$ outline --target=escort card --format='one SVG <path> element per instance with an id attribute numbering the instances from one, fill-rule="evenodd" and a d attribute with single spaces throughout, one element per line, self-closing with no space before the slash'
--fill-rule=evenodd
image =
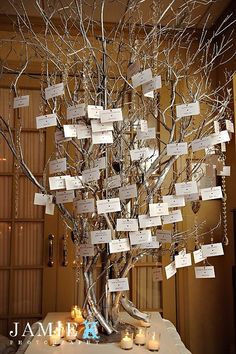
<path id="1" fill-rule="evenodd" d="M 224 255 L 224 252 L 223 248 L 222 243 L 214 243 L 210 244 L 206 244 L 201 246 L 202 251 L 203 255 L 205 258 L 213 256 L 219 256 Z"/>
<path id="2" fill-rule="evenodd" d="M 88 105 L 87 108 L 88 114 L 88 118 L 95 119 L 99 119 L 100 117 L 100 111 L 104 110 L 103 109 L 103 106 Z"/>
<path id="3" fill-rule="evenodd" d="M 211 146 L 210 141 L 211 140 L 207 137 L 203 137 L 203 138 L 193 140 L 191 144 L 192 147 L 192 151 L 195 152 L 200 150 L 209 148 Z"/>
<path id="4" fill-rule="evenodd" d="M 152 72 L 150 68 L 147 69 L 132 76 L 131 81 L 132 79 L 132 84 L 133 88 L 135 88 L 148 82 L 152 80 Z"/>
<path id="5" fill-rule="evenodd" d="M 203 266 L 201 267 L 195 267 L 195 277 L 198 278 L 215 278 L 215 275 L 214 266 Z"/>
<path id="6" fill-rule="evenodd" d="M 203 261 L 204 259 L 205 261 L 205 257 L 203 257 L 202 249 L 199 249 L 195 251 L 194 250 L 193 255 L 195 264 L 196 264 Z"/>
<path id="7" fill-rule="evenodd" d="M 98 167 L 100 169 L 105 169 L 106 167 L 106 157 L 100 157 L 102 158 L 95 159 L 94 162 L 94 167 Z"/>
<path id="8" fill-rule="evenodd" d="M 225 130 L 223 131 L 222 131 L 218 133 L 211 134 L 209 138 L 210 140 L 210 144 L 213 145 L 219 144 L 223 143 L 228 142 L 230 141 L 230 137 L 228 132 L 229 131 Z"/>
<path id="9" fill-rule="evenodd" d="M 133 245 L 137 245 L 139 244 L 151 242 L 152 240 L 151 230 L 139 230 L 141 231 L 137 231 L 129 232 L 130 244 Z"/>
<path id="10" fill-rule="evenodd" d="M 26 95 L 24 96 L 15 97 L 14 99 L 13 106 L 14 109 L 18 108 L 25 107 L 29 106 L 29 95 Z"/>
<path id="11" fill-rule="evenodd" d="M 148 215 L 138 215 L 139 223 L 140 228 L 146 228 L 151 227 L 163 225 L 162 224 L 160 216 L 151 217 Z"/>
<path id="12" fill-rule="evenodd" d="M 127 78 L 129 81 L 129 79 L 140 71 L 140 64 L 139 60 L 136 60 L 136 61 L 129 65 L 128 69 L 127 70 Z"/>
<path id="13" fill-rule="evenodd" d="M 95 133 L 109 131 L 113 131 L 114 127 L 113 129 L 113 124 L 112 122 L 106 123 L 102 123 L 98 120 L 95 120 L 95 119 L 91 121 L 92 132 Z"/>
<path id="14" fill-rule="evenodd" d="M 92 133 L 92 142 L 94 145 L 97 144 L 109 144 L 113 143 L 113 136 L 112 131 L 106 131 L 102 132 Z"/>
<path id="15" fill-rule="evenodd" d="M 198 100 L 197 102 L 186 104 L 177 105 L 176 108 L 176 112 L 177 118 L 185 117 L 187 116 L 196 115 L 200 114 L 200 106 Z"/>
<path id="16" fill-rule="evenodd" d="M 175 143 L 167 144 L 167 155 L 170 156 L 177 155 L 181 155 L 188 154 L 188 146 L 187 142 L 184 142 L 180 143 Z"/>
<path id="17" fill-rule="evenodd" d="M 187 254 L 183 254 L 177 255 L 175 257 L 175 264 L 176 268 L 180 268 L 190 266 L 192 265 L 191 254 L 192 253 L 185 253 Z"/>
<path id="18" fill-rule="evenodd" d="M 156 216 L 169 215 L 168 204 L 166 203 L 151 203 L 153 204 L 149 204 L 149 213 L 151 217 Z"/>
<path id="19" fill-rule="evenodd" d="M 145 83 L 145 84 L 142 85 L 142 89 L 144 96 L 149 93 L 153 91 L 161 88 L 162 87 L 161 76 L 156 76 L 154 77 L 150 80 L 151 81 Z"/>
<path id="20" fill-rule="evenodd" d="M 162 269 L 161 267 L 157 267 L 155 268 L 154 268 L 152 272 L 153 278 L 153 282 L 163 281 L 163 276 Z"/>
<path id="21" fill-rule="evenodd" d="M 94 168 L 88 169 L 83 171 L 82 174 L 82 179 L 83 183 L 87 183 L 99 180 L 100 176 L 100 172 L 98 167 L 96 167 Z"/>
<path id="22" fill-rule="evenodd" d="M 163 196 L 163 202 L 168 204 L 168 208 L 178 207 L 182 207 L 185 206 L 185 198 L 183 196 L 169 195 L 165 195 L 167 196 Z"/>
<path id="23" fill-rule="evenodd" d="M 105 188 L 110 189 L 117 188 L 121 186 L 121 179 L 120 175 L 113 175 L 115 176 L 108 177 L 105 181 Z"/>
<path id="24" fill-rule="evenodd" d="M 167 280 L 171 278 L 172 276 L 176 274 L 177 270 L 176 271 L 175 261 L 173 261 L 173 262 L 166 266 L 165 268 L 166 276 Z"/>
<path id="25" fill-rule="evenodd" d="M 217 171 L 217 175 L 220 176 L 230 176 L 231 172 L 231 167 L 229 166 L 223 166 L 223 170 L 221 171 Z"/>
<path id="26" fill-rule="evenodd" d="M 156 237 L 157 241 L 158 241 L 162 243 L 171 243 L 172 233 L 171 231 L 167 230 L 157 230 Z"/>
<path id="27" fill-rule="evenodd" d="M 108 279 L 108 291 L 111 292 L 128 291 L 129 289 L 129 287 L 128 278 L 118 278 L 114 279 Z"/>
<path id="28" fill-rule="evenodd" d="M 91 127 L 86 125 L 86 124 L 80 122 L 76 127 L 76 135 L 78 139 L 84 139 L 91 138 L 92 134 Z"/>
<path id="29" fill-rule="evenodd" d="M 123 117 L 121 108 L 117 108 L 113 109 L 110 109 L 101 111 L 100 114 L 101 123 L 106 123 L 110 122 L 123 121 Z"/>
<path id="30" fill-rule="evenodd" d="M 39 193 L 35 193 L 34 196 L 34 205 L 46 206 L 47 203 L 52 203 L 53 197 L 52 195 L 45 194 Z"/>
<path id="31" fill-rule="evenodd" d="M 174 210 L 176 211 L 172 211 L 166 216 L 162 216 L 163 225 L 164 224 L 168 224 L 172 223 L 179 222 L 183 221 L 182 214 L 180 210 Z"/>
<path id="32" fill-rule="evenodd" d="M 64 135 L 66 137 L 77 137 L 77 125 L 63 125 Z"/>
<path id="33" fill-rule="evenodd" d="M 56 191 L 56 204 L 60 204 L 73 202 L 73 201 L 75 197 L 74 191 L 72 190 L 70 191 Z"/>
<path id="34" fill-rule="evenodd" d="M 195 181 L 188 181 L 190 182 L 175 183 L 175 187 L 176 195 L 181 196 L 183 196 L 187 194 L 197 194 L 198 192 L 197 182 Z"/>
<path id="35" fill-rule="evenodd" d="M 46 203 L 45 214 L 51 215 L 54 215 L 55 204 L 50 202 L 48 202 Z"/>
<path id="36" fill-rule="evenodd" d="M 156 129 L 154 128 L 148 128 L 148 130 L 146 131 L 140 131 L 142 130 L 138 128 L 137 131 L 137 138 L 138 140 L 142 140 L 155 139 L 156 137 Z"/>
<path id="37" fill-rule="evenodd" d="M 80 247 L 79 252 L 81 257 L 82 256 L 94 256 L 94 246 L 89 244 L 81 244 Z"/>
<path id="38" fill-rule="evenodd" d="M 91 213 L 95 212 L 95 208 L 94 199 L 92 198 L 93 199 L 79 200 L 74 200 L 74 207 L 77 213 L 77 214 L 86 213 Z"/>
<path id="39" fill-rule="evenodd" d="M 66 190 L 74 190 L 83 188 L 82 180 L 82 176 L 70 176 L 66 178 L 65 179 Z"/>
<path id="40" fill-rule="evenodd" d="M 155 249 L 160 247 L 160 245 L 156 238 L 156 236 L 152 236 L 152 240 L 150 242 L 141 244 L 140 247 L 142 249 Z"/>
<path id="41" fill-rule="evenodd" d="M 184 195 L 185 201 L 186 203 L 199 200 L 199 193 L 194 193 L 196 194 L 188 194 Z"/>
<path id="42" fill-rule="evenodd" d="M 232 121 L 230 120 L 225 120 L 226 128 L 226 130 L 230 132 L 230 133 L 234 133 L 234 125 Z"/>
<path id="43" fill-rule="evenodd" d="M 140 120 L 140 128 L 141 132 L 148 132 L 148 122 L 145 120 Z"/>
<path id="44" fill-rule="evenodd" d="M 143 148 L 130 150 L 131 160 L 132 161 L 137 161 L 139 160 L 148 158 L 149 154 L 149 149 L 145 147 Z"/>
<path id="45" fill-rule="evenodd" d="M 65 178 L 70 177 L 69 175 L 65 175 L 61 176 L 49 177 L 49 182 L 50 190 L 54 190 L 65 189 L 66 185 L 65 184 Z"/>
<path id="46" fill-rule="evenodd" d="M 57 124 L 57 115 L 53 113 L 54 114 L 50 114 L 41 116 L 37 116 L 36 119 L 36 128 L 39 129 L 49 127 L 56 126 Z"/>
<path id="47" fill-rule="evenodd" d="M 80 117 L 82 117 L 86 115 L 86 106 L 83 102 L 82 104 L 78 104 L 73 106 L 68 107 L 67 110 L 67 119 L 74 119 Z"/>
<path id="48" fill-rule="evenodd" d="M 60 83 L 53 85 L 46 88 L 45 89 L 45 97 L 47 101 L 48 99 L 63 95 L 64 93 L 64 85 L 63 83 Z"/>
<path id="49" fill-rule="evenodd" d="M 121 200 L 123 200 L 137 197 L 137 188 L 136 184 L 131 184 L 133 185 L 129 185 L 119 188 L 119 196 Z"/>
<path id="50" fill-rule="evenodd" d="M 200 193 L 202 197 L 202 200 L 206 200 L 219 199 L 223 198 L 221 186 L 216 186 L 218 187 L 206 188 L 200 189 Z"/>
<path id="51" fill-rule="evenodd" d="M 128 219 L 122 218 L 124 219 L 117 219 L 116 230 L 116 231 L 120 231 L 124 232 L 129 231 L 138 231 L 138 220 L 136 219 Z"/>
<path id="52" fill-rule="evenodd" d="M 91 243 L 94 244 L 98 244 L 107 243 L 111 242 L 111 230 L 99 230 L 95 231 L 91 231 Z"/>
<path id="53" fill-rule="evenodd" d="M 109 244 L 109 249 L 111 254 L 114 253 L 125 252 L 130 250 L 129 239 L 127 238 L 121 238 L 123 239 L 112 240 Z"/>
<path id="54" fill-rule="evenodd" d="M 49 162 L 49 173 L 52 174 L 61 172 L 65 172 L 67 169 L 67 163 L 66 158 L 62 158 L 54 160 L 53 160 Z"/>
<path id="55" fill-rule="evenodd" d="M 56 144 L 58 144 L 68 141 L 72 140 L 70 139 L 72 138 L 67 138 L 64 136 L 64 132 L 60 130 L 59 130 L 55 132 L 55 140 Z"/>
<path id="56" fill-rule="evenodd" d="M 116 212 L 121 211 L 120 199 L 118 198 L 110 198 L 112 199 L 108 199 L 100 200 L 96 201 L 97 205 L 97 210 L 98 214 L 108 213 L 112 212 Z"/>

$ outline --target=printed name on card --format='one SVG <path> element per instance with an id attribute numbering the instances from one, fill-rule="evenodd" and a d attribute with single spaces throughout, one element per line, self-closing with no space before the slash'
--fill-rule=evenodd
<path id="1" fill-rule="evenodd" d="M 109 144 L 113 143 L 113 136 L 112 131 L 106 131 L 102 132 L 92 133 L 92 142 L 94 145 L 97 144 Z"/>
<path id="2" fill-rule="evenodd" d="M 108 291 L 111 292 L 128 291 L 129 289 L 129 287 L 128 278 L 118 278 L 114 279 L 108 279 Z"/>
<path id="3" fill-rule="evenodd" d="M 147 157 L 148 159 L 149 153 L 149 149 L 147 148 L 143 148 L 139 149 L 136 149 L 130 150 L 131 161 L 138 161 L 142 159 L 145 160 Z"/>
<path id="4" fill-rule="evenodd" d="M 223 248 L 222 243 L 214 243 L 210 244 L 206 244 L 201 246 L 203 257 L 207 258 L 208 257 L 216 256 L 220 256 L 224 255 L 224 251 Z"/>
<path id="5" fill-rule="evenodd" d="M 137 138 L 138 140 L 142 140 L 155 139 L 156 137 L 156 129 L 154 128 L 148 128 L 147 131 L 140 131 L 142 130 L 138 128 L 137 131 Z"/>
<path id="6" fill-rule="evenodd" d="M 52 203 L 53 197 L 52 195 L 45 194 L 39 193 L 35 193 L 34 196 L 34 205 L 46 206 L 47 203 Z"/>
<path id="7" fill-rule="evenodd" d="M 180 254 L 175 256 L 175 264 L 176 268 L 180 268 L 190 266 L 192 265 L 191 254 L 192 253 L 188 253 L 184 254 Z"/>
<path id="8" fill-rule="evenodd" d="M 107 123 L 112 122 L 123 121 L 123 117 L 121 108 L 117 108 L 113 109 L 110 109 L 101 111 L 100 114 L 101 123 Z"/>
<path id="9" fill-rule="evenodd" d="M 112 198 L 110 199 L 99 200 L 96 202 L 97 206 L 97 210 L 98 214 L 108 213 L 113 212 L 121 211 L 120 199 L 118 198 Z"/>
<path id="10" fill-rule="evenodd" d="M 149 205 L 149 213 L 151 217 L 157 216 L 168 215 L 169 215 L 168 204 L 166 203 L 152 203 L 150 204 Z"/>
<path id="11" fill-rule="evenodd" d="M 138 220 L 136 219 L 127 219 L 123 218 L 125 219 L 117 219 L 116 230 L 117 231 L 138 231 Z"/>
<path id="12" fill-rule="evenodd" d="M 203 266 L 201 267 L 197 267 L 193 268 L 195 269 L 195 277 L 198 278 L 215 278 L 215 273 L 214 266 Z"/>
<path id="13" fill-rule="evenodd" d="M 151 81 L 152 79 L 152 72 L 150 68 L 147 69 L 136 74 L 132 76 L 131 81 L 132 79 L 132 86 L 135 88 L 146 83 Z"/>
<path id="14" fill-rule="evenodd" d="M 156 249 L 160 247 L 160 245 L 156 238 L 156 236 L 152 236 L 152 240 L 150 242 L 146 243 L 140 244 L 140 248 L 143 249 Z"/>
<path id="15" fill-rule="evenodd" d="M 109 249 L 111 254 L 116 253 L 122 252 L 126 252 L 130 250 L 129 238 L 123 238 L 122 239 L 112 240 L 109 244 Z"/>
<path id="16" fill-rule="evenodd" d="M 234 123 L 230 120 L 225 120 L 226 130 L 230 132 L 230 133 L 234 133 Z"/>
<path id="17" fill-rule="evenodd" d="M 153 282 L 163 281 L 163 276 L 162 269 L 161 267 L 157 267 L 153 269 L 152 274 Z"/>
<path id="18" fill-rule="evenodd" d="M 175 187 L 176 195 L 185 196 L 183 195 L 190 194 L 196 194 L 198 193 L 198 189 L 197 182 L 195 181 L 188 181 L 190 182 L 175 183 Z"/>
<path id="19" fill-rule="evenodd" d="M 46 100 L 50 100 L 48 99 L 52 98 L 63 95 L 64 93 L 64 85 L 63 83 L 59 83 L 54 85 L 53 85 L 46 88 L 45 89 L 45 96 Z"/>
<path id="20" fill-rule="evenodd" d="M 67 119 L 74 119 L 80 117 L 82 117 L 86 115 L 86 106 L 83 102 L 82 104 L 78 104 L 73 106 L 69 106 L 67 109 Z"/>
<path id="21" fill-rule="evenodd" d="M 81 257 L 82 256 L 94 256 L 94 246 L 89 244 L 81 244 L 80 247 L 79 252 Z"/>
<path id="22" fill-rule="evenodd" d="M 202 138 L 193 140 L 191 144 L 192 148 L 192 150 L 193 152 L 200 151 L 200 150 L 209 148 L 211 145 L 210 139 L 208 137 L 204 137 Z"/>
<path id="23" fill-rule="evenodd" d="M 174 210 L 169 213 L 169 214 L 170 215 L 162 216 L 162 220 L 163 224 L 169 224 L 183 221 L 181 210 Z"/>
<path id="24" fill-rule="evenodd" d="M 161 76 L 155 76 L 148 82 L 142 85 L 142 89 L 144 96 L 145 96 L 151 92 L 161 88 L 162 86 Z"/>
<path id="25" fill-rule="evenodd" d="M 167 280 L 169 279 L 176 274 L 177 270 L 175 265 L 175 261 L 173 261 L 173 262 L 166 266 L 165 269 L 166 276 Z"/>
<path id="26" fill-rule="evenodd" d="M 65 179 L 66 190 L 74 190 L 83 188 L 82 180 L 82 176 L 70 176 L 66 178 Z"/>
<path id="27" fill-rule="evenodd" d="M 67 137 L 71 138 L 73 137 L 77 137 L 77 125 L 63 125 L 64 135 L 67 139 Z"/>
<path id="28" fill-rule="evenodd" d="M 203 257 L 202 249 L 197 249 L 199 250 L 195 250 L 193 253 L 194 260 L 195 264 L 196 264 L 203 261 L 204 259 L 205 261 L 205 257 Z"/>
<path id="29" fill-rule="evenodd" d="M 181 143 L 175 143 L 167 144 L 167 154 L 168 156 L 181 155 L 188 154 L 188 146 L 187 142 L 183 142 Z"/>
<path id="30" fill-rule="evenodd" d="M 91 138 L 92 136 L 92 134 L 91 127 L 86 125 L 85 123 L 80 122 L 76 127 L 76 135 L 77 139 L 84 139 Z"/>
<path id="31" fill-rule="evenodd" d="M 99 230 L 95 231 L 91 231 L 91 243 L 94 244 L 100 244 L 107 243 L 111 242 L 111 230 Z"/>
<path id="32" fill-rule="evenodd" d="M 70 191 L 56 191 L 56 204 L 70 203 L 73 202 L 73 201 L 75 197 L 74 191 L 72 190 Z"/>
<path id="33" fill-rule="evenodd" d="M 65 172 L 67 169 L 67 165 L 66 158 L 63 158 L 59 159 L 53 160 L 49 162 L 49 173 L 52 174 L 56 173 Z"/>
<path id="34" fill-rule="evenodd" d="M 45 214 L 52 215 L 54 215 L 55 205 L 55 204 L 49 201 L 49 202 L 46 203 Z"/>
<path id="35" fill-rule="evenodd" d="M 202 200 L 206 200 L 219 199 L 223 198 L 223 196 L 221 186 L 216 186 L 218 187 L 206 188 L 200 189 L 200 193 L 202 197 Z"/>
<path id="36" fill-rule="evenodd" d="M 120 175 L 113 175 L 115 176 L 108 177 L 105 181 L 105 186 L 107 189 L 111 189 L 120 187 L 121 185 L 121 179 Z"/>
<path id="37" fill-rule="evenodd" d="M 151 230 L 147 230 L 149 229 L 145 230 L 135 231 L 129 232 L 130 244 L 133 245 L 137 245 L 145 243 L 151 242 L 152 240 Z"/>
<path id="38" fill-rule="evenodd" d="M 36 128 L 39 129 L 55 126 L 57 125 L 57 115 L 53 113 L 54 114 L 50 114 L 41 116 L 37 116 L 36 119 Z"/>
<path id="39" fill-rule="evenodd" d="M 176 112 L 177 118 L 178 118 L 195 115 L 199 115 L 200 113 L 200 106 L 198 100 L 197 102 L 185 104 L 177 105 L 176 108 Z"/>
<path id="40" fill-rule="evenodd" d="M 131 184 L 133 185 L 129 185 L 119 188 L 119 194 L 120 200 L 130 199 L 133 198 L 137 197 L 137 188 L 136 184 Z"/>
<path id="41" fill-rule="evenodd" d="M 162 225 L 161 218 L 160 216 L 151 217 L 148 215 L 140 215 L 138 216 L 139 224 L 140 228 L 145 228 L 158 226 Z"/>
<path id="42" fill-rule="evenodd" d="M 100 172 L 98 167 L 96 167 L 94 168 L 88 169 L 83 171 L 82 174 L 82 179 L 83 183 L 87 183 L 99 180 L 100 176 Z"/>
<path id="43" fill-rule="evenodd" d="M 86 213 L 91 213 L 95 212 L 95 205 L 94 200 L 92 197 L 91 199 L 81 200 L 74 200 L 74 208 L 77 214 Z"/>
<path id="44" fill-rule="evenodd" d="M 168 196 L 163 196 L 163 202 L 168 204 L 169 209 L 170 208 L 177 207 L 181 207 L 185 206 L 185 198 L 182 196 L 170 195 L 166 195 Z"/>
<path id="45" fill-rule="evenodd" d="M 100 119 L 100 113 L 103 109 L 103 106 L 88 105 L 87 107 L 88 117 L 88 118 L 93 119 Z"/>
<path id="46" fill-rule="evenodd" d="M 172 233 L 171 231 L 167 230 L 157 230 L 156 235 L 157 242 L 158 241 L 162 243 L 171 243 Z"/>
<path id="47" fill-rule="evenodd" d="M 14 109 L 18 108 L 25 107 L 29 106 L 29 95 L 26 95 L 24 96 L 15 97 L 14 99 L 13 106 Z"/>
<path id="48" fill-rule="evenodd" d="M 113 122 L 103 123 L 102 123 L 98 120 L 93 119 L 91 122 L 92 132 L 95 133 L 108 131 L 112 131 L 114 130 L 113 126 Z"/>
<path id="49" fill-rule="evenodd" d="M 61 176 L 49 177 L 49 184 L 50 190 L 57 190 L 64 189 L 66 188 L 65 181 L 66 178 L 71 177 L 68 175 L 65 175 Z"/>

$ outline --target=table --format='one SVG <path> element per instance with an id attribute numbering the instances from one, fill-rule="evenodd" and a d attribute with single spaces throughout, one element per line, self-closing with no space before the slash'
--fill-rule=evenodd
<path id="1" fill-rule="evenodd" d="M 123 354 L 126 352 L 119 347 L 119 343 L 99 344 L 84 343 L 78 340 L 74 343 L 70 343 L 63 341 L 61 345 L 57 347 L 49 346 L 46 342 L 46 337 L 39 337 L 36 335 L 26 350 L 25 354 L 80 354 L 78 353 L 87 354 Z M 158 312 L 151 312 L 151 329 L 155 329 L 160 332 L 161 336 L 159 354 L 191 354 L 185 347 L 175 329 L 177 336 L 170 333 L 173 331 L 173 325 L 168 327 Z M 44 329 L 47 325 L 50 322 L 64 321 L 69 320 L 69 313 L 48 313 L 43 322 Z M 152 354 L 146 348 L 134 345 L 133 349 L 129 352 L 132 354 Z M 133 325 L 138 326 L 139 321 L 132 318 L 126 313 L 121 313 L 122 320 Z"/>

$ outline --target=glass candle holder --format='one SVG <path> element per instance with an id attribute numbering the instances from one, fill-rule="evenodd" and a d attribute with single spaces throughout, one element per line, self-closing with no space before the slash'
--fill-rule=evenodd
<path id="1" fill-rule="evenodd" d="M 65 336 L 66 341 L 71 342 L 75 342 L 77 337 L 77 325 L 74 323 L 68 322 L 67 324 Z"/>
<path id="2" fill-rule="evenodd" d="M 61 321 L 57 321 L 59 322 L 56 322 L 54 330 L 55 331 L 59 334 L 61 338 L 64 338 L 65 336 L 65 330 L 64 323 Z"/>
<path id="3" fill-rule="evenodd" d="M 147 337 L 147 342 L 146 340 L 147 345 L 147 349 L 152 352 L 159 351 L 160 347 L 160 333 L 156 331 L 149 331 Z"/>
<path id="4" fill-rule="evenodd" d="M 48 344 L 51 346 L 59 346 L 61 343 L 62 342 L 61 337 L 58 331 L 54 330 L 53 330 L 51 335 L 49 336 L 48 340 Z"/>
<path id="5" fill-rule="evenodd" d="M 132 349 L 133 347 L 133 333 L 130 331 L 126 329 L 127 330 L 121 331 L 121 340 L 120 345 L 121 349 L 128 350 Z"/>
<path id="6" fill-rule="evenodd" d="M 135 335 L 134 342 L 136 345 L 140 345 L 141 346 L 145 345 L 146 341 L 146 328 L 141 327 L 137 327 L 135 331 Z"/>

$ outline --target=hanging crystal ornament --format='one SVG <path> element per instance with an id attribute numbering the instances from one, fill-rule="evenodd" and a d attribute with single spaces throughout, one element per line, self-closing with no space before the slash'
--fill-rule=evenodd
<path id="1" fill-rule="evenodd" d="M 222 241 L 223 245 L 228 246 L 229 243 L 227 225 L 227 201 L 226 182 L 226 178 L 225 176 L 221 176 L 222 191 L 223 195 L 222 202 L 222 210 L 223 228 L 223 239 Z M 222 154 L 223 166 L 225 166 L 225 156 L 226 155 Z"/>

